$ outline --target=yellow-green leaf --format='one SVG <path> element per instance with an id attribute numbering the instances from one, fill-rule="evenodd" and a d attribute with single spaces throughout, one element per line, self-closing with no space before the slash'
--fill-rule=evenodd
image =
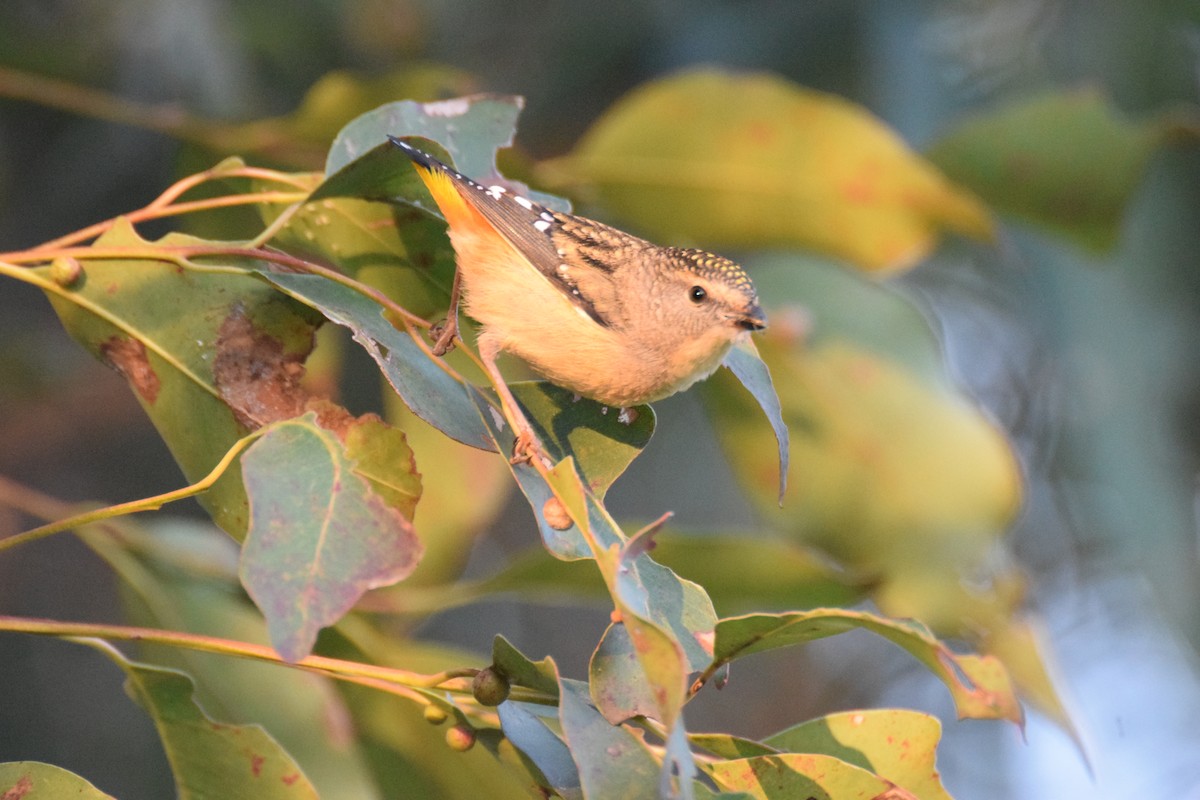
<path id="1" fill-rule="evenodd" d="M 572 187 L 630 227 L 666 241 L 692 240 L 710 248 L 799 247 L 834 255 L 871 271 L 910 267 L 931 251 L 945 231 L 986 239 L 992 235 L 992 221 L 976 197 L 949 182 L 936 168 L 912 152 L 897 134 L 863 108 L 844 99 L 805 88 L 769 74 L 701 70 L 677 75 L 639 87 L 617 103 L 593 126 L 568 156 L 542 164 L 538 175 L 553 188 Z"/>
<path id="2" fill-rule="evenodd" d="M 100 791 L 82 777 L 54 765 L 31 761 L 0 763 L 0 800 L 58 800 L 65 797 L 77 798 L 81 800 L 114 800 L 111 796 Z"/>

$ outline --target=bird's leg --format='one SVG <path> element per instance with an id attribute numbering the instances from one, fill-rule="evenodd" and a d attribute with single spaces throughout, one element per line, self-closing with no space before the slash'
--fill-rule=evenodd
<path id="1" fill-rule="evenodd" d="M 453 348 L 454 339 L 458 332 L 458 319 L 461 277 L 458 269 L 456 268 L 452 283 L 449 308 L 446 320 L 431 330 L 437 337 L 432 348 L 432 354 L 440 357 Z"/>
<path id="2" fill-rule="evenodd" d="M 539 458 L 548 468 L 554 466 L 547 457 L 533 429 L 506 383 L 495 362 L 496 358 L 500 351 L 499 345 L 485 333 L 478 340 L 479 353 L 485 370 L 491 379 L 500 398 L 502 407 L 514 429 L 515 441 L 511 459 L 512 464 L 529 463 L 535 458 Z"/>

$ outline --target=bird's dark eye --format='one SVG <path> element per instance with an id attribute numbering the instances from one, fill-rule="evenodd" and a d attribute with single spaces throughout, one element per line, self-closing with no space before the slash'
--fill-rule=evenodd
<path id="1" fill-rule="evenodd" d="M 689 298 L 695 303 L 699 303 L 705 300 L 707 296 L 706 290 L 700 286 L 693 286 L 689 291 Z"/>

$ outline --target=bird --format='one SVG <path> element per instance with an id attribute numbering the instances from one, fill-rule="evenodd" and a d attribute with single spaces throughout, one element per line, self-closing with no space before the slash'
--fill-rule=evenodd
<path id="1" fill-rule="evenodd" d="M 659 400 L 685 389 L 714 372 L 734 344 L 767 325 L 752 278 L 735 261 L 698 249 L 660 246 L 600 222 L 553 210 L 499 185 L 482 185 L 395 135 L 388 139 L 406 154 L 446 220 L 457 262 L 448 317 L 432 351 L 439 356 L 447 351 L 456 335 L 459 299 L 480 328 L 476 341 L 480 359 L 515 427 L 514 464 L 540 454 L 536 436 L 505 383 L 495 361 L 502 351 L 516 356 L 549 382 L 610 407 L 623 409 Z"/>

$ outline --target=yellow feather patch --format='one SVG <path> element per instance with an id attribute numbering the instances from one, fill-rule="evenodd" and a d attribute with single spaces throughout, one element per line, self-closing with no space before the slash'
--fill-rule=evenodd
<path id="1" fill-rule="evenodd" d="M 414 167 L 442 212 L 451 230 L 478 235 L 499 235 L 494 227 L 464 196 L 451 176 L 439 169 L 430 169 L 414 162 Z"/>

